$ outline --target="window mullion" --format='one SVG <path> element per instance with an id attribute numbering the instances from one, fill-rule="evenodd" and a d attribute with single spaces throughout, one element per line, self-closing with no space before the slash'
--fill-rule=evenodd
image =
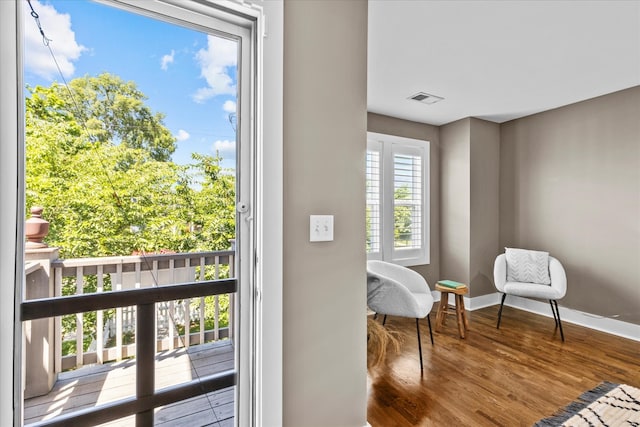
<path id="1" fill-rule="evenodd" d="M 391 260 L 393 256 L 394 246 L 394 169 L 393 155 L 395 144 L 382 144 L 383 161 L 382 174 L 382 213 L 382 236 L 383 260 Z"/>

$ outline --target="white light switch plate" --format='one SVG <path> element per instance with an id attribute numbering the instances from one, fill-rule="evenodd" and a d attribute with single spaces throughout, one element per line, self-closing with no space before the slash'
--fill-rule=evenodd
<path id="1" fill-rule="evenodd" d="M 333 231 L 334 215 L 310 215 L 310 242 L 329 241 L 333 241 Z"/>

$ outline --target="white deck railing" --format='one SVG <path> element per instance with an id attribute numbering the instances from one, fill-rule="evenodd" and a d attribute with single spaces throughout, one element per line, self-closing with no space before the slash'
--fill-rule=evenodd
<path id="1" fill-rule="evenodd" d="M 151 255 L 69 259 L 52 261 L 51 267 L 54 280 L 55 296 L 62 296 L 65 283 L 68 296 L 69 289 L 75 287 L 74 295 L 89 292 L 108 292 L 108 289 L 119 290 L 234 277 L 234 250 L 223 251 Z M 135 344 L 132 340 L 136 319 L 135 306 L 107 311 L 75 314 L 75 327 L 63 334 L 62 317 L 57 317 L 54 322 L 55 350 L 55 372 L 60 372 L 89 364 L 121 360 L 135 355 Z M 233 329 L 233 295 L 229 294 L 191 300 L 172 301 L 156 307 L 156 339 L 158 351 L 229 338 Z M 63 355 L 63 342 L 75 341 L 75 352 Z M 85 322 L 95 323 L 95 327 L 87 328 Z M 88 349 L 84 350 L 86 340 L 91 342 Z M 226 326 L 221 323 L 223 318 L 228 320 Z M 70 321 L 73 326 L 73 319 L 67 319 L 66 324 Z"/>

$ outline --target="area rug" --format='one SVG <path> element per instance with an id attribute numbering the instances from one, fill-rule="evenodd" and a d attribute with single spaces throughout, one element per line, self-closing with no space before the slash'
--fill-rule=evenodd
<path id="1" fill-rule="evenodd" d="M 609 427 L 626 426 L 640 426 L 640 389 L 627 385 L 604 382 L 595 388 L 584 393 L 575 401 L 559 411 L 551 417 L 538 421 L 533 427 L 564 427 L 601 426 Z"/>

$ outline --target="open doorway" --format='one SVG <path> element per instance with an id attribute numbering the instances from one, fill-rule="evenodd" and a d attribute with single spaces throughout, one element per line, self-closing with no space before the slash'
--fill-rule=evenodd
<path id="1" fill-rule="evenodd" d="M 146 413 L 166 421 L 185 422 L 185 413 L 192 417 L 189 425 L 238 422 L 238 416 L 252 413 L 250 408 L 237 409 L 252 387 L 248 356 L 251 352 L 253 275 L 251 258 L 254 232 L 251 218 L 253 203 L 253 130 L 248 119 L 252 103 L 251 30 L 219 19 L 220 10 L 195 4 L 193 11 L 162 3 L 140 7 L 137 3 L 97 4 L 86 2 L 52 1 L 45 4 L 32 0 L 24 14 L 26 136 L 25 211 L 38 206 L 33 223 L 50 222 L 44 242 L 36 235 L 27 247 L 28 270 L 24 299 L 69 297 L 176 285 L 180 283 L 222 281 L 229 292 L 167 300 L 154 306 L 152 335 L 156 373 L 151 393 L 221 372 L 227 373 L 226 386 L 200 397 L 194 409 L 169 410 L 165 407 Z M 122 373 L 138 362 L 140 334 L 136 335 L 141 308 L 128 305 L 30 321 L 25 326 L 25 357 L 36 361 L 25 365 L 25 397 L 33 396 L 33 407 L 25 400 L 24 421 L 35 422 L 128 398 L 105 390 L 113 360 Z M 53 390 L 57 384 L 63 400 L 48 402 L 29 386 L 37 377 Z M 157 370 L 170 358 L 185 366 L 185 372 L 172 379 Z M 46 50 L 39 58 L 28 44 L 33 33 Z M 199 72 L 187 79 L 188 69 L 177 70 L 179 61 L 189 62 Z M 88 377 L 98 378 L 95 391 L 73 395 L 74 390 L 88 390 Z M 106 56 L 79 67 L 84 54 L 95 59 L 106 52 Z M 96 365 L 104 377 L 82 370 Z M 82 42 L 83 30 L 94 39 Z M 68 31 L 53 35 L 56 25 Z M 54 40 L 65 40 L 59 51 Z M 246 379 L 238 386 L 235 378 Z"/>

